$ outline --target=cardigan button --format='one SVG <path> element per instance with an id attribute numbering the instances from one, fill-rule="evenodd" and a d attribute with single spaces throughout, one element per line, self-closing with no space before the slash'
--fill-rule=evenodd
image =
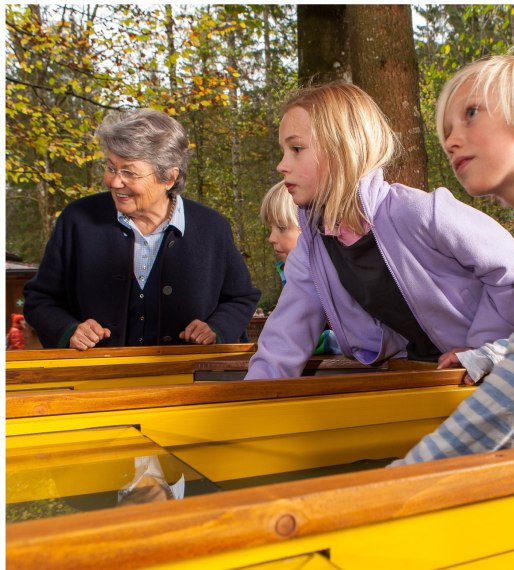
<path id="1" fill-rule="evenodd" d="M 162 338 L 162 342 L 166 343 L 170 343 L 172 339 L 172 337 L 170 336 L 165 336 Z"/>
<path id="2" fill-rule="evenodd" d="M 168 285 L 167 285 L 163 287 L 162 292 L 163 294 L 168 296 L 172 294 L 173 288 L 172 290 L 172 286 Z"/>

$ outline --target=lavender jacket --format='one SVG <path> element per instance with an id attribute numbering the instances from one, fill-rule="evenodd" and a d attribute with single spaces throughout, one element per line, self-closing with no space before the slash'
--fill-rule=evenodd
<path id="1" fill-rule="evenodd" d="M 514 327 L 514 238 L 492 218 L 455 199 L 447 189 L 441 188 L 429 193 L 397 184 L 390 185 L 383 180 L 383 171 L 379 169 L 360 180 L 359 193 L 364 210 L 370 221 L 377 244 L 386 263 L 415 317 L 435 345 L 443 352 L 455 347 L 475 348 L 492 341 L 509 336 Z M 301 234 L 297 246 L 288 257 L 285 272 L 287 283 L 259 338 L 258 350 L 251 360 L 246 379 L 292 377 L 300 375 L 328 318 L 344 354 L 367 364 L 377 363 L 387 358 L 404 356 L 408 340 L 369 315 L 344 289 L 318 231 L 316 220 L 308 223 L 305 211 L 300 209 Z"/>

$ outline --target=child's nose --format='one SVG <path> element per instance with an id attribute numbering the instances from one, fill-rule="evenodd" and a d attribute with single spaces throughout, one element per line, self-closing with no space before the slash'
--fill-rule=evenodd
<path id="1" fill-rule="evenodd" d="M 462 143 L 462 138 L 460 132 L 456 129 L 452 129 L 446 138 L 444 142 L 444 147 L 447 153 L 451 154 L 455 149 L 460 147 Z"/>
<path id="2" fill-rule="evenodd" d="M 276 169 L 280 174 L 284 175 L 287 171 L 286 165 L 284 157 L 283 157 L 279 163 L 277 164 Z"/>

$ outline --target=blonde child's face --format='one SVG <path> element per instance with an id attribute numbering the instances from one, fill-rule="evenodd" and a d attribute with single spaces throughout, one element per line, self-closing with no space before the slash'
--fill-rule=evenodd
<path id="1" fill-rule="evenodd" d="M 284 178 L 284 183 L 297 206 L 308 206 L 313 202 L 319 186 L 321 169 L 323 165 L 318 161 L 311 143 L 311 121 L 307 111 L 300 107 L 292 107 L 283 116 L 279 129 L 279 143 L 283 153 L 283 158 L 277 166 L 277 170 Z"/>
<path id="2" fill-rule="evenodd" d="M 277 260 L 285 262 L 288 255 L 296 246 L 300 231 L 296 225 L 290 223 L 288 227 L 283 227 L 273 224 L 271 227 L 271 231 L 268 240 L 273 247 Z"/>
<path id="3" fill-rule="evenodd" d="M 458 89 L 453 99 L 446 109 L 444 117 L 444 148 L 452 164 L 456 177 L 470 195 L 475 196 L 495 195 L 510 204 L 514 204 L 514 127 L 507 124 L 501 111 L 495 109 L 489 114 L 482 95 L 471 95 L 472 82 L 468 81 Z M 489 101 L 493 106 L 496 101 Z"/>

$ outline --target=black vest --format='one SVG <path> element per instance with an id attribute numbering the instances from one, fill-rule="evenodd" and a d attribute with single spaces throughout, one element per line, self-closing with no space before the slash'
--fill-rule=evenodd
<path id="1" fill-rule="evenodd" d="M 323 242 L 337 271 L 341 283 L 351 296 L 373 317 L 408 339 L 407 352 L 410 359 L 417 360 L 436 361 L 440 353 L 428 336 L 418 323 L 389 270 L 379 250 L 373 233 L 369 232 L 355 243 L 349 246 L 345 246 L 334 236 L 322 235 Z"/>
<path id="2" fill-rule="evenodd" d="M 144 289 L 141 288 L 134 274 L 132 276 L 131 288 L 129 302 L 127 324 L 126 346 L 152 346 L 160 344 L 159 339 L 159 321 L 160 319 L 159 310 L 161 270 L 162 247 L 167 238 L 164 237 L 146 283 Z"/>

